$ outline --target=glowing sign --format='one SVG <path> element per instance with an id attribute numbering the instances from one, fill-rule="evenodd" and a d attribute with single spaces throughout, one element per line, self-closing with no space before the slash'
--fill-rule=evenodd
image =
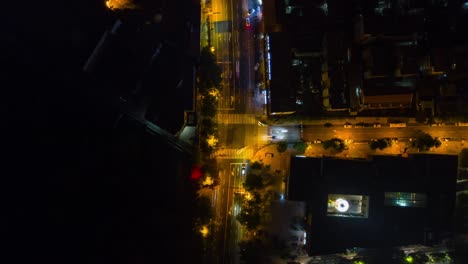
<path id="1" fill-rule="evenodd" d="M 349 205 L 348 201 L 344 200 L 346 199 L 339 198 L 333 203 L 335 204 L 335 208 L 339 211 L 341 212 L 345 212 L 349 209 Z"/>
<path id="2" fill-rule="evenodd" d="M 271 80 L 271 62 L 270 45 L 270 40 L 268 34 L 266 38 L 267 54 L 267 68 L 268 80 Z"/>

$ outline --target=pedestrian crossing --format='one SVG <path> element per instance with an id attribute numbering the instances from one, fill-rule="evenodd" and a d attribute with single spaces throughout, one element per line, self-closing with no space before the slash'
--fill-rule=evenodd
<path id="1" fill-rule="evenodd" d="M 254 125 L 256 130 L 251 133 L 247 135 L 246 141 L 244 143 L 250 147 L 246 147 L 239 149 L 219 149 L 213 154 L 212 158 L 221 159 L 251 159 L 255 153 L 254 150 L 260 146 L 263 146 L 271 142 L 271 138 L 268 136 L 269 132 L 269 126 L 261 122 L 257 119 L 255 115 L 247 114 L 219 113 L 216 116 L 216 122 L 219 124 L 225 124 Z"/>
<path id="2" fill-rule="evenodd" d="M 221 113 L 217 113 L 216 118 L 217 123 L 220 124 L 258 124 L 258 121 L 254 115 L 248 114 L 239 114 Z"/>
<path id="3" fill-rule="evenodd" d="M 245 159 L 243 160 L 251 159 L 254 153 L 254 150 L 250 148 L 244 148 L 246 147 L 239 149 L 221 149 L 217 151 L 215 153 L 213 158 L 222 159 Z"/>

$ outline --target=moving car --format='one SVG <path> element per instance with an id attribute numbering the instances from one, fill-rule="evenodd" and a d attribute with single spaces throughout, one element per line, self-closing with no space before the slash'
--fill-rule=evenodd
<path id="1" fill-rule="evenodd" d="M 246 17 L 245 20 L 245 27 L 248 29 L 251 27 L 250 18 L 251 17 Z"/>

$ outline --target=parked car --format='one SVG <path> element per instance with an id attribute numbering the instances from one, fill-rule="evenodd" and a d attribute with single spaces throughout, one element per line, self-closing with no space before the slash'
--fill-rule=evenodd
<path id="1" fill-rule="evenodd" d="M 388 126 L 393 127 L 406 127 L 406 123 L 390 123 L 390 125 Z"/>
<path id="2" fill-rule="evenodd" d="M 430 125 L 432 126 L 445 126 L 445 123 L 434 123 L 432 124 Z"/>

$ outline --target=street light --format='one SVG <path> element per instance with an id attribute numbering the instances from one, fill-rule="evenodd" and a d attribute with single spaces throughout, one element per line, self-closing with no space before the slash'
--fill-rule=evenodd
<path id="1" fill-rule="evenodd" d="M 134 1 L 126 0 L 107 0 L 105 3 L 106 7 L 112 10 L 121 9 L 135 9 L 136 7 L 136 5 L 132 2 Z"/>
<path id="2" fill-rule="evenodd" d="M 200 232 L 203 237 L 207 237 L 207 236 L 209 232 L 209 230 L 207 226 L 202 226 L 200 230 Z"/>

